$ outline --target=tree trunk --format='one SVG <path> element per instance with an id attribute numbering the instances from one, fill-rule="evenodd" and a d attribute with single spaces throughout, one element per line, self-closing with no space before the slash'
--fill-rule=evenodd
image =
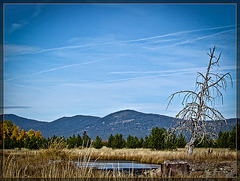
<path id="1" fill-rule="evenodd" d="M 188 156 L 191 156 L 193 152 L 194 146 L 194 144 L 190 145 L 189 143 L 188 149 L 188 153 L 187 151 Z"/>
<path id="2" fill-rule="evenodd" d="M 193 152 L 194 147 L 194 143 L 196 139 L 194 135 L 193 134 L 188 145 L 188 154 L 187 152 L 188 156 L 191 156 Z"/>

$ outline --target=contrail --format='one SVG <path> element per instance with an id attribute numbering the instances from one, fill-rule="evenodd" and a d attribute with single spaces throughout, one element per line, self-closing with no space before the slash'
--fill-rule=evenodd
<path id="1" fill-rule="evenodd" d="M 203 39 L 215 36 L 221 34 L 232 31 L 236 30 L 234 29 L 229 29 L 231 30 L 227 30 L 219 32 L 214 34 L 203 36 L 190 40 L 188 40 L 178 43 L 168 46 L 166 47 L 174 47 L 180 45 L 186 44 L 189 43 Z"/>
<path id="2" fill-rule="evenodd" d="M 183 31 L 172 33 L 167 34 L 163 35 L 156 36 L 145 38 L 138 39 L 132 40 L 120 41 L 123 42 L 135 42 L 148 40 L 153 39 L 161 38 L 170 36 L 174 36 L 176 35 L 190 33 L 202 31 L 212 30 L 221 29 L 233 27 L 237 26 L 235 25 L 229 25 L 229 26 L 213 27 L 214 28 L 199 29 L 195 30 Z"/>
<path id="3" fill-rule="evenodd" d="M 126 81 L 132 80 L 143 79 L 153 78 L 160 77 L 164 77 L 174 75 L 176 75 L 188 73 L 193 73 L 195 69 L 196 68 L 192 69 L 188 69 L 174 70 L 173 70 L 154 72 L 159 74 L 155 75 L 143 76 L 132 77 L 120 79 L 108 80 L 92 81 L 83 82 L 78 84 L 70 84 L 73 85 L 80 85 L 88 83 L 110 83 Z M 71 85 L 69 84 L 63 84 L 66 85 Z M 117 72 L 115 73 L 120 73 L 118 72 Z M 128 72 L 127 72 L 125 73 L 130 73 Z M 202 66 L 201 68 L 203 68 Z"/>
<path id="4" fill-rule="evenodd" d="M 119 82 L 128 81 L 142 79 L 146 79 L 160 77 L 164 77 L 173 75 L 177 75 L 185 73 L 191 73 L 189 72 L 174 72 L 176 73 L 172 73 L 166 74 L 167 73 L 155 75 L 145 76 L 132 77 L 128 78 L 118 79 L 110 80 L 90 81 L 80 83 L 72 84 L 64 84 L 61 86 L 82 86 L 83 84 L 100 83 L 112 83 Z"/>
<path id="5" fill-rule="evenodd" d="M 101 59 L 100 59 L 92 61 L 86 62 L 82 62 L 80 63 L 67 65 L 54 68 L 41 71 L 31 74 L 27 76 L 23 76 L 11 78 L 4 81 L 9 81 L 18 79 L 25 78 L 37 75 L 44 73 L 55 71 L 61 69 L 72 67 L 77 66 L 90 64 L 98 62 L 109 59 L 111 58 L 103 58 Z M 118 55 L 117 57 L 119 57 Z"/>
<path id="6" fill-rule="evenodd" d="M 124 73 L 128 74 L 143 73 L 143 74 L 148 73 L 156 74 L 158 75 L 140 76 L 136 77 L 132 77 L 120 79 L 109 80 L 95 81 L 84 82 L 79 84 L 72 84 L 73 85 L 80 85 L 88 83 L 110 83 L 126 81 L 141 79 L 146 79 L 160 77 L 164 77 L 176 75 L 185 74 L 194 73 L 200 70 L 203 70 L 207 68 L 205 67 L 195 67 L 197 68 L 192 68 L 182 69 L 174 70 L 158 71 L 134 72 L 136 71 L 118 72 L 109 72 L 112 73 L 121 74 L 121 73 L 125 74 Z M 226 70 L 224 69 L 233 70 L 237 68 L 234 66 L 225 66 L 218 68 L 221 70 Z M 70 85 L 70 84 L 66 84 L 66 85 Z"/>
<path id="7" fill-rule="evenodd" d="M 151 74 L 168 73 L 174 73 L 187 72 L 191 73 L 196 72 L 200 70 L 204 70 L 207 68 L 205 67 L 195 67 L 191 68 L 188 68 L 172 70 L 155 71 L 131 71 L 115 72 L 108 72 L 111 74 Z M 220 66 L 222 67 L 218 67 L 218 70 L 236 70 L 236 66 Z"/>
<path id="8" fill-rule="evenodd" d="M 172 36 L 189 33 L 197 32 L 201 31 L 214 30 L 228 28 L 237 26 L 235 25 L 227 25 L 229 26 L 224 26 L 216 27 L 201 29 L 193 30 L 183 31 L 172 33 L 156 36 L 149 37 L 145 38 L 142 38 L 130 40 L 116 41 L 110 42 L 94 43 L 90 43 L 83 45 L 68 46 L 60 47 L 45 49 L 39 51 L 33 52 L 31 53 L 41 53 L 49 51 L 60 50 L 69 49 L 73 49 L 82 48 L 91 47 L 103 45 L 107 45 L 119 43 L 123 43 L 138 42 L 155 39 L 167 37 Z"/>
<path id="9" fill-rule="evenodd" d="M 196 71 L 200 69 L 201 70 L 206 68 L 204 67 L 197 67 L 195 68 L 189 68 L 183 69 L 171 70 L 155 71 L 134 71 L 118 72 L 110 72 L 110 74 L 154 74 L 165 73 L 169 73 L 184 72 L 191 72 Z"/>

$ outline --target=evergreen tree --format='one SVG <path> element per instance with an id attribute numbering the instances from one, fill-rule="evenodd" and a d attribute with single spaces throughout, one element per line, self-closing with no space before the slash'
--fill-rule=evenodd
<path id="1" fill-rule="evenodd" d="M 14 136 L 12 139 L 12 148 L 16 148 L 18 145 L 16 137 Z"/>
<path id="2" fill-rule="evenodd" d="M 113 141 L 111 145 L 111 146 L 113 149 L 121 147 L 118 145 L 120 145 L 119 136 L 117 133 L 114 137 Z"/>
<path id="3" fill-rule="evenodd" d="M 35 137 L 36 139 L 37 148 L 36 149 L 42 148 L 42 139 L 39 137 Z"/>
<path id="4" fill-rule="evenodd" d="M 143 148 L 149 148 L 148 145 L 148 136 L 145 136 L 145 139 L 143 143 Z"/>
<path id="5" fill-rule="evenodd" d="M 54 134 L 51 138 L 52 143 L 53 142 L 59 138 Z"/>
<path id="6" fill-rule="evenodd" d="M 78 147 L 82 146 L 83 141 L 80 135 L 78 134 L 76 138 L 76 146 Z"/>
<path id="7" fill-rule="evenodd" d="M 30 138 L 31 137 L 27 136 L 24 146 L 25 148 L 29 148 L 30 147 L 29 142 L 30 142 Z"/>
<path id="8" fill-rule="evenodd" d="M 87 131 L 84 131 L 83 136 L 83 140 L 85 140 L 86 132 Z"/>
<path id="9" fill-rule="evenodd" d="M 30 137 L 29 145 L 28 148 L 31 149 L 38 149 L 38 145 L 37 138 L 35 136 L 31 136 L 33 137 Z"/>
<path id="10" fill-rule="evenodd" d="M 97 136 L 93 144 L 94 148 L 99 149 L 103 147 L 103 145 L 101 137 Z"/>
<path id="11" fill-rule="evenodd" d="M 87 134 L 84 136 L 83 145 L 85 147 L 90 147 L 91 143 L 91 139 Z"/>
<path id="12" fill-rule="evenodd" d="M 129 135 L 127 138 L 126 145 L 127 148 L 134 148 L 134 140 L 133 136 Z"/>
<path id="13" fill-rule="evenodd" d="M 219 148 L 228 148 L 229 146 L 228 142 L 229 132 L 225 132 L 224 130 L 224 132 L 220 131 L 218 135 L 217 144 Z"/>
<path id="14" fill-rule="evenodd" d="M 144 141 L 145 140 L 141 137 L 139 141 L 139 148 L 143 148 Z"/>
<path id="15" fill-rule="evenodd" d="M 21 137 L 18 141 L 18 145 L 17 143 L 18 146 L 17 147 L 21 149 L 22 148 L 24 147 L 24 139 L 22 138 Z"/>
<path id="16" fill-rule="evenodd" d="M 151 132 L 149 137 L 148 144 L 149 148 L 159 150 L 163 150 L 165 148 L 165 144 L 164 144 L 166 129 L 162 128 L 160 130 L 157 126 L 156 128 L 153 128 Z"/>
<path id="17" fill-rule="evenodd" d="M 74 149 L 77 145 L 76 138 L 75 134 L 74 133 L 72 137 L 72 143 Z"/>
<path id="18" fill-rule="evenodd" d="M 112 148 L 113 144 L 112 146 L 114 140 L 114 136 L 111 134 L 108 140 L 107 147 Z"/>
<path id="19" fill-rule="evenodd" d="M 165 141 L 164 139 L 165 143 L 165 149 L 175 149 L 176 147 L 177 142 L 176 135 L 177 134 L 174 134 L 171 130 L 170 128 L 168 132 L 166 130 L 165 135 Z"/>
<path id="20" fill-rule="evenodd" d="M 126 145 L 126 141 L 124 139 L 122 134 L 119 135 L 120 139 L 119 137 L 120 141 L 120 148 L 124 148 Z"/>
<path id="21" fill-rule="evenodd" d="M 231 149 L 236 149 L 236 127 L 235 125 L 229 135 L 228 140 L 228 144 Z"/>
<path id="22" fill-rule="evenodd" d="M 46 140 L 43 136 L 41 139 L 41 143 L 42 141 L 41 145 L 42 145 L 41 148 L 46 149 L 48 148 L 48 143 L 47 138 Z"/>
<path id="23" fill-rule="evenodd" d="M 67 141 L 67 144 L 69 149 L 74 148 L 75 144 L 75 142 L 74 138 L 70 136 Z"/>
<path id="24" fill-rule="evenodd" d="M 205 135 L 203 142 L 203 146 L 206 148 L 213 148 L 214 147 L 214 143 L 213 139 L 210 138 L 208 134 L 206 137 Z"/>
<path id="25" fill-rule="evenodd" d="M 140 146 L 138 138 L 135 136 L 134 139 L 133 144 L 134 142 L 134 148 L 140 148 Z"/>
<path id="26" fill-rule="evenodd" d="M 118 135 L 119 134 L 116 134 L 112 143 L 112 148 L 124 148 L 125 147 L 125 143 L 126 143 L 122 136 L 122 134 Z"/>
<path id="27" fill-rule="evenodd" d="M 7 133 L 4 140 L 4 148 L 6 149 L 10 149 L 10 144 L 11 140 L 9 135 Z"/>
<path id="28" fill-rule="evenodd" d="M 13 149 L 14 147 L 13 139 L 10 139 L 9 149 Z"/>
<path id="29" fill-rule="evenodd" d="M 203 138 L 197 137 L 194 143 L 195 147 L 202 148 L 213 148 L 215 147 L 215 143 L 213 139 L 212 139 L 208 136 L 204 136 Z"/>
<path id="30" fill-rule="evenodd" d="M 179 138 L 177 140 L 177 145 L 175 145 L 179 148 L 184 148 L 185 147 L 187 143 L 185 138 L 182 134 L 181 132 L 179 135 Z"/>

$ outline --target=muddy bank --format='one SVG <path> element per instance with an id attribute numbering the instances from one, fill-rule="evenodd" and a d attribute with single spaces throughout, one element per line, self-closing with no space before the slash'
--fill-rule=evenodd
<path id="1" fill-rule="evenodd" d="M 170 162 L 175 164 L 178 163 L 185 163 L 189 164 L 189 169 L 185 175 L 182 175 L 180 171 L 173 176 L 176 177 L 187 177 L 206 178 L 216 178 L 214 177 L 221 178 L 232 178 L 237 176 L 237 161 L 222 161 L 217 163 L 209 162 L 205 161 L 205 162 L 194 161 L 188 160 L 168 160 L 164 163 Z M 158 168 L 160 169 L 155 169 L 144 172 L 143 175 L 148 176 L 148 175 L 152 175 L 160 177 L 166 177 L 166 174 L 162 173 L 164 169 Z M 170 173 L 175 171 L 173 170 L 169 167 L 170 169 L 168 173 L 170 177 L 174 174 Z"/>

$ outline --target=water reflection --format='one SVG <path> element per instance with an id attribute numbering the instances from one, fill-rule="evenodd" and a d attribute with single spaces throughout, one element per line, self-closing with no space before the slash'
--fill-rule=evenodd
<path id="1" fill-rule="evenodd" d="M 91 161 L 86 165 L 87 164 L 83 165 L 82 163 L 76 163 L 78 167 L 91 167 L 95 169 L 104 170 L 145 170 L 156 169 L 160 168 L 160 165 L 154 164 L 149 164 L 139 163 L 131 161 L 119 161 L 113 160 L 103 161 L 99 160 L 101 161 Z"/>

